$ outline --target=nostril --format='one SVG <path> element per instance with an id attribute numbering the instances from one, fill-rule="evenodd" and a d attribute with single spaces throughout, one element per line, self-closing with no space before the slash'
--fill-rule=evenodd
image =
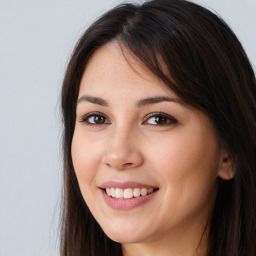
<path id="1" fill-rule="evenodd" d="M 133 164 L 131 163 L 126 163 L 122 166 L 131 166 Z"/>

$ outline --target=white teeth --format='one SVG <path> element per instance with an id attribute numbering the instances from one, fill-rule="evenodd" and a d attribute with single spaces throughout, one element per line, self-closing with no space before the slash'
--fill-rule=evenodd
<path id="1" fill-rule="evenodd" d="M 115 197 L 115 188 L 111 188 L 111 196 L 114 197 Z"/>
<path id="2" fill-rule="evenodd" d="M 128 188 L 124 190 L 124 198 L 125 198 L 129 199 L 133 197 L 133 192 L 131 188 Z"/>
<path id="3" fill-rule="evenodd" d="M 111 189 L 110 188 L 106 188 L 106 192 L 110 197 L 111 195 Z"/>
<path id="4" fill-rule="evenodd" d="M 133 192 L 133 196 L 135 197 L 139 197 L 140 195 L 140 189 L 139 188 L 135 188 Z"/>
<path id="5" fill-rule="evenodd" d="M 123 189 L 117 188 L 115 190 L 115 198 L 123 198 L 124 193 Z"/>
<path id="6" fill-rule="evenodd" d="M 147 189 L 146 188 L 142 188 L 141 190 L 141 194 L 140 192 L 141 196 L 146 196 L 147 194 Z"/>
<path id="7" fill-rule="evenodd" d="M 134 197 L 145 196 L 153 193 L 154 191 L 154 189 L 152 188 L 147 189 L 145 188 L 139 189 L 141 188 L 137 188 L 131 189 L 133 188 L 127 188 L 123 190 L 124 189 L 118 188 L 106 188 L 106 192 L 108 196 L 110 196 L 114 198 L 121 199 L 130 199 Z"/>
<path id="8" fill-rule="evenodd" d="M 153 193 L 153 188 L 151 188 L 147 190 L 147 194 L 149 194 Z"/>

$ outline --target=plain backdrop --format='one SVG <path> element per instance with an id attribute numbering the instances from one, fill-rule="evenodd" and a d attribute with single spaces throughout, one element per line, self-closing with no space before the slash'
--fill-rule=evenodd
<path id="1" fill-rule="evenodd" d="M 0 0 L 0 154 L 0 256 L 58 256 L 58 227 L 60 208 L 60 191 L 62 180 L 62 165 L 60 145 L 61 139 L 61 121 L 59 108 L 60 100 L 59 94 L 66 64 L 75 43 L 85 28 L 101 14 L 122 1 L 100 0 L 91 1 L 87 0 L 36 0 Z M 255 70 L 256 60 L 256 35 L 255 31 L 256 23 L 256 0 L 199 0 L 194 2 L 198 2 L 214 10 L 229 24 L 243 44 Z"/>

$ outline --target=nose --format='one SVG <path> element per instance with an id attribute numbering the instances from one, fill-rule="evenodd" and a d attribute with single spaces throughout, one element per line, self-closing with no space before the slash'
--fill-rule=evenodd
<path id="1" fill-rule="evenodd" d="M 114 131 L 110 137 L 109 135 L 108 141 L 105 152 L 102 158 L 102 162 L 109 167 L 113 168 L 117 170 L 124 170 L 129 169 L 136 168 L 142 165 L 144 161 L 142 153 L 139 146 L 139 141 L 132 135 L 131 131 L 119 130 L 121 131 Z"/>

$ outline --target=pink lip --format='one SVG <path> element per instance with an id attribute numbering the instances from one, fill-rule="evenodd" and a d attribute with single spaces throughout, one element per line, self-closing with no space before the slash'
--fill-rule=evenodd
<path id="1" fill-rule="evenodd" d="M 102 189 L 100 189 L 103 196 L 104 200 L 107 204 L 109 206 L 114 209 L 122 210 L 126 210 L 141 206 L 142 205 L 152 199 L 158 191 L 156 191 L 151 194 L 134 198 L 128 199 L 118 199 L 112 198 L 112 197 L 107 195 L 105 191 Z"/>
<path id="2" fill-rule="evenodd" d="M 148 189 L 153 188 L 158 188 L 155 186 L 153 186 L 140 183 L 132 181 L 125 182 L 111 181 L 107 181 L 100 185 L 100 188 L 104 188 L 102 189 L 109 188 L 119 188 L 123 189 L 128 188 L 144 188 Z"/>
<path id="3" fill-rule="evenodd" d="M 108 196 L 104 189 L 107 188 L 119 188 L 123 189 L 130 188 L 144 188 L 148 189 L 153 188 L 153 189 L 158 187 L 131 181 L 125 182 L 111 181 L 107 181 L 109 182 L 105 182 L 99 187 L 102 194 L 105 202 L 107 203 L 107 205 L 114 209 L 123 210 L 131 209 L 142 205 L 152 199 L 158 191 L 158 190 L 152 193 L 145 196 L 142 196 L 129 199 L 119 199 L 113 198 L 110 196 Z"/>

